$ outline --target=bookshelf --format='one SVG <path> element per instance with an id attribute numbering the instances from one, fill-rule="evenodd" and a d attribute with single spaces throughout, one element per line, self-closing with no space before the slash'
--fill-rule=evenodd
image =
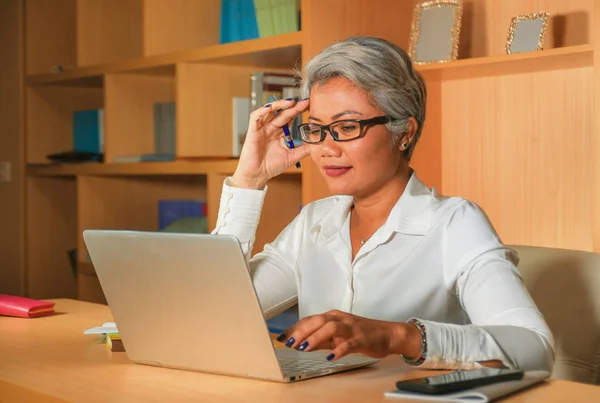
<path id="1" fill-rule="evenodd" d="M 218 45 L 219 0 L 157 0 L 25 0 L 24 116 L 26 204 L 23 221 L 25 226 L 22 292 L 33 297 L 76 297 L 86 300 L 103 299 L 81 239 L 81 230 L 91 227 L 145 229 L 155 228 L 157 199 L 187 197 L 207 199 L 210 229 L 214 226 L 223 178 L 234 172 L 238 160 L 230 157 L 231 97 L 248 95 L 250 71 L 284 71 L 306 60 L 333 41 L 355 34 L 381 36 L 407 48 L 414 0 L 344 0 L 301 0 L 302 31 Z M 459 61 L 419 66 L 428 86 L 428 110 L 424 131 L 414 156 L 413 166 L 426 183 L 446 194 L 471 198 L 484 208 L 505 242 L 600 251 L 600 191 L 588 177 L 600 178 L 600 143 L 593 94 L 600 81 L 596 70 L 600 64 L 598 10 L 592 0 L 539 0 L 535 2 L 466 0 Z M 301 205 L 329 195 L 316 169 L 306 160 L 301 171 L 293 167 L 271 182 L 258 233 L 255 253 L 297 214 Z M 71 114 L 75 109 L 105 108 L 105 163 L 49 164 L 45 155 L 68 149 L 71 141 Z M 152 150 L 152 102 L 174 101 L 177 106 L 177 162 L 117 163 L 116 157 Z M 502 53 L 511 16 L 541 10 L 550 11 L 552 18 L 544 51 L 508 55 Z M 78 248 L 78 272 L 73 276 L 64 251 Z M 65 67 L 60 73 L 49 72 L 57 64 Z"/>

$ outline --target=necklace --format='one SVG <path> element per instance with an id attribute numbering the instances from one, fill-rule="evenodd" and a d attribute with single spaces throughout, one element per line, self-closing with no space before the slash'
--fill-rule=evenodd
<path id="1" fill-rule="evenodd" d="M 360 240 L 361 246 L 365 244 L 372 235 L 366 238 L 363 237 L 358 228 L 358 226 L 355 226 L 356 231 L 359 236 Z M 354 203 L 351 207 L 351 210 L 354 210 Z"/>

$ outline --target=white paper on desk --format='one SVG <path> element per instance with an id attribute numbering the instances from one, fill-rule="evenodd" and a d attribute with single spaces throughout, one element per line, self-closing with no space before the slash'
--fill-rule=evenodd
<path id="1" fill-rule="evenodd" d="M 463 391 L 446 394 L 441 394 L 435 395 L 401 391 L 398 390 L 384 393 L 384 396 L 392 398 L 418 400 L 455 403 L 474 402 L 489 402 L 532 385 L 540 382 L 549 377 L 550 373 L 543 371 L 526 371 L 522 380 L 507 381 L 484 386 Z"/>
<path id="2" fill-rule="evenodd" d="M 115 323 L 113 322 L 106 322 L 101 326 L 95 327 L 84 330 L 84 334 L 114 334 L 119 333 Z"/>

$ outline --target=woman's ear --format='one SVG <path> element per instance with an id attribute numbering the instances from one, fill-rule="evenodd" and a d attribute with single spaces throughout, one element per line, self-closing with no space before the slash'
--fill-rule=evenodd
<path id="1" fill-rule="evenodd" d="M 418 126 L 416 119 L 413 117 L 409 117 L 408 120 L 407 129 L 405 133 L 402 137 L 400 143 L 400 150 L 403 152 L 407 150 L 411 145 Z"/>

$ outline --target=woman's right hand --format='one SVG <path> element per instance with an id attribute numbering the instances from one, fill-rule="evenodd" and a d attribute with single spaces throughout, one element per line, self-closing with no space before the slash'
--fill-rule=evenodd
<path id="1" fill-rule="evenodd" d="M 231 180 L 231 186 L 253 189 L 263 189 L 268 180 L 280 174 L 310 153 L 305 145 L 289 150 L 284 141 L 284 133 L 282 127 L 292 121 L 299 115 L 308 109 L 309 101 L 306 99 L 301 101 L 279 100 L 259 108 L 251 113 L 248 130 L 236 170 Z"/>

